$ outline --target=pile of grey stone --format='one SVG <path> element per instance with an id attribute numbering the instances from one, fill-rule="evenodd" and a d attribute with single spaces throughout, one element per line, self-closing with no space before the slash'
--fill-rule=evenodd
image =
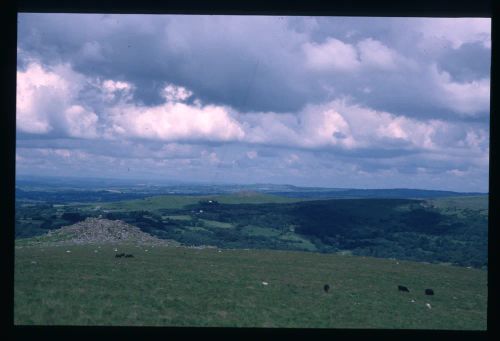
<path id="1" fill-rule="evenodd" d="M 97 244 L 120 243 L 127 242 L 136 244 L 159 245 L 169 245 L 174 246 L 179 244 L 172 240 L 168 240 L 160 239 L 142 231 L 138 227 L 131 225 L 119 220 L 110 220 L 106 219 L 89 217 L 82 221 L 69 226 L 66 226 L 56 230 L 52 230 L 48 232 L 47 237 L 51 244 L 65 245 L 70 244 Z"/>

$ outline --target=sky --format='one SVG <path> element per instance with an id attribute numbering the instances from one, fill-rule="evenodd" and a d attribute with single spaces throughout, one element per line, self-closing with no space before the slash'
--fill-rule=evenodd
<path id="1" fill-rule="evenodd" d="M 157 15 L 49 14 L 21 13 L 18 17 L 16 127 L 16 174 L 33 175 L 122 178 L 213 183 L 267 183 L 349 188 L 414 188 L 477 192 L 488 192 L 490 90 L 491 22 L 490 18 L 399 18 Z"/>

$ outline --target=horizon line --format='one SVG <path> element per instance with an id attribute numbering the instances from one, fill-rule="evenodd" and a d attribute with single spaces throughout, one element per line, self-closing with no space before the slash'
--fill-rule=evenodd
<path id="1" fill-rule="evenodd" d="M 121 178 L 82 176 L 66 176 L 35 175 L 19 174 L 15 176 L 16 181 L 25 178 L 56 179 L 92 180 L 111 181 L 141 182 L 147 184 L 151 184 L 151 182 L 155 182 L 157 186 L 187 185 L 210 186 L 246 186 L 259 185 L 263 186 L 267 185 L 278 186 L 288 186 L 307 189 L 320 189 L 343 190 L 413 190 L 424 191 L 447 192 L 473 194 L 489 194 L 489 191 L 461 191 L 445 189 L 412 188 L 408 187 L 388 187 L 384 188 L 362 187 L 337 187 L 315 186 L 309 186 L 297 185 L 286 183 L 270 183 L 264 182 L 242 183 L 219 182 L 217 183 L 202 181 L 149 179 L 139 178 Z M 167 182 L 171 182 L 171 185 L 159 183 L 160 181 Z"/>

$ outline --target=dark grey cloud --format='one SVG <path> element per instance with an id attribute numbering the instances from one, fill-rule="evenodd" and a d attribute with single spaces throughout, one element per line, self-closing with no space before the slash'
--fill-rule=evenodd
<path id="1" fill-rule="evenodd" d="M 440 67 L 450 73 L 455 80 L 459 82 L 464 82 L 472 79 L 489 78 L 490 76 L 491 60 L 491 49 L 487 49 L 479 43 L 466 43 L 456 50 L 449 48 L 445 52 L 441 54 L 437 62 Z"/>
<path id="2" fill-rule="evenodd" d="M 19 46 L 47 64 L 70 60 L 76 71 L 86 74 L 130 81 L 137 86 L 136 99 L 149 105 L 161 103 L 158 93 L 165 82 L 185 86 L 196 92 L 199 98 L 205 101 L 218 104 L 229 104 L 241 110 L 276 111 L 295 110 L 304 103 L 310 91 L 293 74 L 300 72 L 300 67 L 294 71 L 294 65 L 298 65 L 299 60 L 288 47 L 294 43 L 294 35 L 284 30 L 284 24 L 269 19 L 259 20 L 260 24 L 256 25 L 244 17 L 241 25 L 236 18 L 229 24 L 222 18 L 212 20 L 209 16 L 203 19 L 184 17 L 147 16 L 140 19 L 133 17 L 105 17 L 98 15 L 87 17 L 81 20 L 73 15 L 57 15 L 55 21 L 52 15 L 25 15 L 20 18 Z M 275 45 L 277 39 L 288 45 L 282 47 Z M 82 53 L 91 49 L 95 53 Z M 283 81 L 290 76 L 292 81 Z"/>
<path id="3" fill-rule="evenodd" d="M 437 117 L 454 114 L 449 108 L 436 108 L 434 82 L 426 68 L 439 53 L 439 67 L 450 72 L 458 82 L 489 76 L 489 51 L 477 43 L 467 43 L 455 51 L 449 47 L 428 53 L 417 44 L 422 34 L 413 30 L 407 19 L 395 18 L 322 18 L 239 17 L 129 16 L 22 14 L 19 20 L 19 46 L 47 64 L 70 60 L 75 70 L 84 74 L 129 81 L 136 85 L 135 99 L 150 105 L 160 103 L 159 91 L 166 81 L 190 88 L 202 100 L 209 103 L 230 105 L 239 111 L 297 111 L 307 103 L 324 101 L 329 98 L 333 87 L 335 96 L 348 95 L 374 108 L 412 116 L 425 115 Z M 390 72 L 375 70 L 364 70 L 362 74 L 328 72 L 321 74 L 312 74 L 303 68 L 304 58 L 301 48 L 305 42 L 323 43 L 329 37 L 354 45 L 365 39 L 374 39 L 390 47 L 396 53 L 415 62 L 415 69 L 404 68 Z"/>

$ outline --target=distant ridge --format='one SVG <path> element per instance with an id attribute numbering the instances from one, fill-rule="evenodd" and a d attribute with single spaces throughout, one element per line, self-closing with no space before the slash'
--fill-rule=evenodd
<path id="1" fill-rule="evenodd" d="M 316 186 L 304 186 L 288 184 L 258 183 L 248 183 L 244 184 L 232 183 L 217 183 L 194 181 L 181 181 L 169 179 L 145 179 L 113 178 L 80 177 L 58 176 L 40 176 L 20 174 L 16 176 L 16 185 L 43 185 L 59 187 L 69 186 L 73 188 L 87 188 L 91 187 L 95 188 L 119 186 L 136 186 L 173 187 L 177 188 L 188 187 L 196 187 L 226 189 L 227 191 L 244 190 L 264 192 L 269 191 L 281 191 L 285 192 L 292 191 L 333 191 L 337 192 L 354 191 L 410 191 L 437 192 L 472 195 L 483 195 L 487 192 L 466 192 L 451 190 L 412 188 L 366 188 L 344 187 Z"/>
<path id="2" fill-rule="evenodd" d="M 163 195 L 194 195 L 198 196 L 209 195 L 237 194 L 241 197 L 243 193 L 255 193 L 293 198 L 316 199 L 373 198 L 419 199 L 472 196 L 484 196 L 488 193 L 474 192 L 461 192 L 446 190 L 403 188 L 375 189 L 318 187 L 304 187 L 287 184 L 271 184 L 267 183 L 245 184 L 228 184 L 183 183 L 148 180 L 147 182 L 118 179 L 105 179 L 25 177 L 16 178 L 16 200 L 30 200 L 56 203 L 73 202 L 95 202 L 100 201 L 104 202 L 141 199 L 152 196 Z"/>
<path id="3" fill-rule="evenodd" d="M 323 198 L 387 198 L 410 199 L 433 198 L 465 196 L 480 196 L 487 195 L 487 193 L 471 192 L 467 193 L 461 192 L 434 190 L 410 189 L 403 188 L 389 189 L 320 189 L 308 190 L 305 188 L 296 188 L 298 189 L 287 191 L 281 191 L 269 192 L 269 193 L 282 196 L 302 198 L 308 197 Z"/>

